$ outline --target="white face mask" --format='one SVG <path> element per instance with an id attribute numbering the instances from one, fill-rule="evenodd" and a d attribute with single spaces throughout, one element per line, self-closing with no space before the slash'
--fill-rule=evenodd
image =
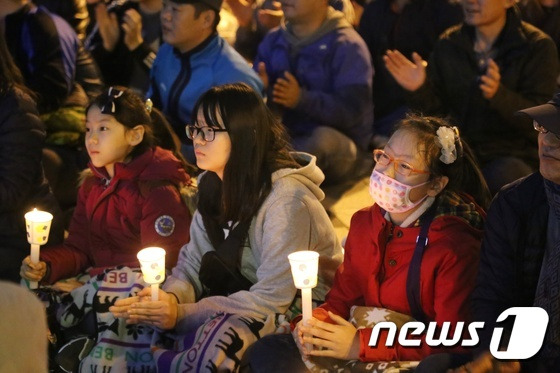
<path id="1" fill-rule="evenodd" d="M 423 198 L 413 203 L 409 198 L 411 189 L 417 187 L 428 184 L 430 182 L 428 181 L 424 183 L 412 186 L 402 183 L 381 173 L 374 169 L 370 178 L 369 192 L 375 202 L 383 209 L 391 213 L 401 213 L 409 211 L 420 204 L 427 197 L 427 193 Z"/>

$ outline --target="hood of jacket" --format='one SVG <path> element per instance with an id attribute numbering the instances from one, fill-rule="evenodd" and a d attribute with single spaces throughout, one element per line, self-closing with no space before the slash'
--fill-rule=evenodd
<path id="1" fill-rule="evenodd" d="M 310 154 L 302 152 L 292 152 L 291 154 L 294 158 L 301 166 L 300 168 L 286 168 L 275 171 L 272 175 L 272 181 L 273 185 L 282 180 L 282 179 L 291 178 L 301 183 L 315 195 L 319 201 L 323 200 L 325 196 L 324 192 L 320 189 L 320 184 L 324 181 L 325 177 L 322 171 L 316 164 L 316 157 Z"/>
<path id="2" fill-rule="evenodd" d="M 346 19 L 343 13 L 329 6 L 327 12 L 326 18 L 319 28 L 312 34 L 304 38 L 300 39 L 295 36 L 289 22 L 281 25 L 283 33 L 284 33 L 287 41 L 296 50 L 304 46 L 311 44 L 325 35 L 336 29 L 353 27 Z"/>
<path id="3" fill-rule="evenodd" d="M 189 182 L 190 178 L 182 166 L 179 160 L 168 150 L 157 147 L 148 150 L 127 163 L 120 162 L 115 164 L 113 180 L 130 180 L 135 179 L 141 181 L 161 181 L 170 182 L 175 185 L 180 186 Z M 112 182 L 104 167 L 95 167 L 90 161 L 89 166 L 94 176 L 100 179 Z"/>

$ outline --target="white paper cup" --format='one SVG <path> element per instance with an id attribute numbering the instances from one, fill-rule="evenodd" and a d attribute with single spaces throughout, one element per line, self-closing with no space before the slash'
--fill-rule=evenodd
<path id="1" fill-rule="evenodd" d="M 23 216 L 25 217 L 28 243 L 34 245 L 43 245 L 47 243 L 50 230 L 51 223 L 53 218 L 53 215 L 47 212 L 34 209 L 33 211 L 28 212 Z"/>
<path id="2" fill-rule="evenodd" d="M 148 284 L 158 284 L 163 282 L 165 278 L 165 255 L 166 253 L 164 249 L 157 247 L 149 247 L 143 249 L 138 252 L 137 257 L 140 263 L 144 281 Z"/>
<path id="3" fill-rule="evenodd" d="M 318 262 L 319 254 L 316 252 L 307 250 L 305 251 L 300 251 L 289 254 L 288 257 L 291 267 L 292 274 L 295 286 L 299 289 L 314 288 L 317 284 Z"/>

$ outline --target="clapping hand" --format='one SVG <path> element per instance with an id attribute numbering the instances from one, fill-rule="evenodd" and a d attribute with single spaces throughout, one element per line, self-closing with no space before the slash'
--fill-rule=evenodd
<path id="1" fill-rule="evenodd" d="M 272 9 L 259 9 L 257 15 L 258 21 L 265 29 L 269 30 L 279 26 L 283 17 L 283 12 L 281 8 L 281 3 L 277 1 L 272 1 Z"/>
<path id="2" fill-rule="evenodd" d="M 414 52 L 412 55 L 413 61 L 409 60 L 401 53 L 397 50 L 387 50 L 386 55 L 382 57 L 388 70 L 398 83 L 400 85 L 405 89 L 409 91 L 415 91 L 423 85 L 426 79 L 426 71 L 427 63 L 418 53 Z"/>
<path id="3" fill-rule="evenodd" d="M 131 51 L 135 50 L 143 42 L 142 31 L 142 21 L 141 16 L 136 10 L 131 8 L 127 10 L 124 14 L 123 19 L 122 28 L 124 32 L 124 38 L 123 40 L 128 49 Z"/>
<path id="4" fill-rule="evenodd" d="M 116 14 L 112 12 L 107 12 L 107 7 L 104 2 L 99 2 L 95 7 L 95 17 L 98 27 L 99 33 L 101 37 L 103 44 L 104 49 L 110 52 L 114 50 L 118 42 L 120 35 L 120 30 Z"/>
<path id="5" fill-rule="evenodd" d="M 277 79 L 274 85 L 272 94 L 272 98 L 273 102 L 277 103 L 286 107 L 292 109 L 296 107 L 300 100 L 301 94 L 301 89 L 297 80 L 290 72 L 286 71 L 283 78 L 281 77 Z"/>
<path id="6" fill-rule="evenodd" d="M 240 27 L 246 27 L 251 25 L 253 17 L 253 11 L 254 11 L 253 7 L 254 1 L 248 0 L 225 0 L 231 10 L 233 14 L 236 18 Z"/>
<path id="7" fill-rule="evenodd" d="M 493 59 L 488 59 L 487 69 L 484 75 L 480 76 L 480 83 L 479 87 L 482 92 L 483 97 L 487 99 L 493 98 L 497 92 L 500 85 L 501 76 L 500 71 L 498 66 Z"/>

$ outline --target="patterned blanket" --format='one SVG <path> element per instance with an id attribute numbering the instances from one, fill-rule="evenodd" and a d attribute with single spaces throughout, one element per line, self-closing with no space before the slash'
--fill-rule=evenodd
<path id="1" fill-rule="evenodd" d="M 86 356 L 80 361 L 80 372 L 140 372 L 147 373 L 156 372 L 155 364 L 151 350 L 152 339 L 155 331 L 150 327 L 142 325 L 127 325 L 124 319 L 115 318 L 108 309 L 118 300 L 134 296 L 147 285 L 143 282 L 141 270 L 127 267 L 119 267 L 116 269 L 108 270 L 101 274 L 92 278 L 82 286 L 72 291 L 69 297 L 65 297 L 63 306 L 59 311 L 57 317 L 62 327 L 69 328 L 78 325 L 90 312 L 94 312 L 96 321 L 96 343 Z"/>

